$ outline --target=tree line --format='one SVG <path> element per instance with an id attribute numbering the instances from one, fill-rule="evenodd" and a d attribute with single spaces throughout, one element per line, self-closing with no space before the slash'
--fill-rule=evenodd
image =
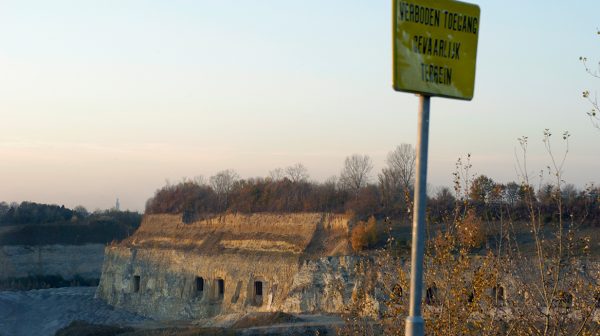
<path id="1" fill-rule="evenodd" d="M 0 225 L 31 225 L 65 221 L 69 221 L 76 215 L 75 211 L 62 206 L 46 204 L 41 204 L 25 201 L 27 202 L 7 204 L 6 202 L 0 202 Z"/>
<path id="2" fill-rule="evenodd" d="M 278 168 L 271 171 L 268 176 L 243 179 L 233 170 L 224 170 L 207 179 L 201 177 L 191 180 L 185 179 L 175 184 L 169 183 L 156 191 L 146 204 L 146 214 L 165 213 L 182 214 L 184 222 L 189 222 L 207 215 L 229 212 L 254 213 L 259 212 L 327 212 L 338 213 L 351 212 L 364 220 L 370 217 L 399 219 L 408 218 L 412 208 L 413 187 L 415 171 L 415 150 L 411 145 L 402 144 L 388 154 L 385 166 L 377 175 L 375 180 L 372 176 L 373 165 L 370 156 L 355 154 L 347 157 L 339 174 L 321 182 L 310 181 L 306 167 L 299 163 L 284 169 Z M 469 176 L 470 163 L 459 160 L 456 167 L 454 190 L 444 186 L 428 194 L 428 217 L 434 221 L 445 221 L 459 209 L 472 209 L 485 220 L 495 220 L 508 213 L 514 220 L 529 219 L 528 202 L 536 202 L 544 211 L 546 221 L 551 221 L 558 214 L 556 198 L 560 198 L 566 210 L 560 213 L 566 218 L 575 216 L 585 223 L 600 224 L 600 188 L 590 184 L 583 191 L 570 184 L 562 186 L 560 191 L 550 184 L 535 186 L 514 182 L 498 183 L 486 175 Z"/>
<path id="3" fill-rule="evenodd" d="M 0 202 L 0 225 L 9 228 L 0 234 L 0 245 L 35 245 L 58 244 L 106 243 L 116 240 L 120 240 L 132 234 L 141 223 L 141 214 L 129 211 L 119 211 L 115 209 L 105 210 L 99 210 L 89 213 L 84 207 L 80 206 L 70 209 L 63 206 L 27 202 L 7 204 L 6 202 Z"/>

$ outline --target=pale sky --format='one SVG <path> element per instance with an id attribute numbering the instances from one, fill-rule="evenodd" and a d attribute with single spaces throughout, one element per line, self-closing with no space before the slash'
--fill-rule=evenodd
<path id="1" fill-rule="evenodd" d="M 416 143 L 418 97 L 393 91 L 391 84 L 391 1 L 314 0 L 310 1 L 265 0 L 159 1 L 10 1 L 0 0 L 0 201 L 29 201 L 108 209 L 119 197 L 122 208 L 142 211 L 146 200 L 169 179 L 173 183 L 184 177 L 209 176 L 222 169 L 234 169 L 243 177 L 266 176 L 270 170 L 300 162 L 308 168 L 312 178 L 321 181 L 340 172 L 345 157 L 354 153 L 371 155 L 375 165 L 373 180 L 385 163 L 385 155 L 399 143 Z M 533 175 L 549 163 L 541 138 L 546 127 L 554 131 L 554 149 L 559 154 L 563 147 L 558 135 L 567 130 L 572 134 L 564 178 L 581 188 L 588 182 L 600 183 L 600 131 L 593 128 L 585 113 L 590 109 L 580 93 L 585 89 L 600 93 L 600 82 L 585 73 L 578 56 L 587 56 L 594 62 L 600 61 L 599 12 L 598 0 L 577 1 L 475 1 L 481 8 L 481 17 L 475 93 L 472 102 L 432 98 L 428 181 L 432 186 L 451 185 L 455 160 L 471 152 L 474 173 L 483 173 L 499 182 L 517 181 L 514 153 L 520 135 L 530 137 L 529 167 Z"/>

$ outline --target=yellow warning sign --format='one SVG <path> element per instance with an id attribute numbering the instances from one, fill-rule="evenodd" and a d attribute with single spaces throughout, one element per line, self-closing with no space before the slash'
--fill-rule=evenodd
<path id="1" fill-rule="evenodd" d="M 480 11 L 479 6 L 452 0 L 393 0 L 393 84 L 395 90 L 417 93 L 427 95 L 469 100 L 473 98 L 475 75 L 478 35 L 480 24 Z"/>

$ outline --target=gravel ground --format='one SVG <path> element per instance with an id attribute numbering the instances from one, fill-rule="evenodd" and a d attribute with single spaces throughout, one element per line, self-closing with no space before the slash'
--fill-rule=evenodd
<path id="1" fill-rule="evenodd" d="M 67 287 L 59 288 L 25 291 L 0 291 L 0 336 L 48 336 L 53 335 L 59 329 L 69 324 L 75 320 L 81 320 L 96 324 L 125 325 L 134 325 L 139 324 L 147 319 L 129 312 L 113 308 L 102 301 L 94 298 L 96 287 Z"/>

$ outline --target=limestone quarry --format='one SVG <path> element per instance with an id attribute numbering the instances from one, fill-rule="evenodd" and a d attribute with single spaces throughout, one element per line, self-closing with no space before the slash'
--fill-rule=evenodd
<path id="1" fill-rule="evenodd" d="M 46 245 L 32 246 L 28 245 L 0 246 L 0 279 L 16 278 L 34 275 L 58 275 L 66 279 L 71 279 L 78 276 L 85 279 L 99 279 L 103 261 L 103 256 L 104 244 L 62 245 L 55 244 L 53 245 Z"/>
<path id="2" fill-rule="evenodd" d="M 342 313 L 363 279 L 358 279 L 355 270 L 362 258 L 352 255 L 348 238 L 349 222 L 343 215 L 312 213 L 295 214 L 229 214 L 207 218 L 190 223 L 183 223 L 180 215 L 146 215 L 139 229 L 130 237 L 121 243 L 106 247 L 102 275 L 96 295 L 111 304 L 152 318 L 164 320 L 205 318 L 223 314 L 280 311 L 294 313 Z M 374 299 L 373 309 L 378 310 Z"/>
<path id="3" fill-rule="evenodd" d="M 389 293 L 395 286 L 400 285 L 399 295 L 409 288 L 399 280 L 399 273 L 409 274 L 408 263 L 401 255 L 393 263 L 379 252 L 354 253 L 349 242 L 350 221 L 345 215 L 316 213 L 261 214 L 227 214 L 209 217 L 189 223 L 183 223 L 181 215 L 164 214 L 146 215 L 139 229 L 124 241 L 106 247 L 101 279 L 96 292 L 97 297 L 118 308 L 160 321 L 175 320 L 217 321 L 251 314 L 281 312 L 296 315 L 342 315 L 346 313 L 368 316 L 375 322 L 388 310 Z M 529 301 L 533 272 L 534 266 L 527 259 L 515 273 L 498 274 L 497 282 L 486 284 L 485 294 L 496 302 L 479 301 L 482 311 L 499 312 L 508 318 L 518 313 L 518 308 Z M 447 279 L 443 272 L 429 274 L 423 295 L 425 312 L 436 312 L 443 291 L 436 284 L 444 284 Z M 574 268 L 598 280 L 600 265 L 591 259 Z M 478 269 L 485 266 L 483 255 L 471 254 L 471 267 Z M 556 290 L 564 292 L 563 306 L 571 305 L 570 289 L 566 284 Z M 472 269 L 461 278 L 466 283 L 474 282 Z M 596 322 L 600 318 L 600 314 L 594 313 L 589 317 Z"/>

